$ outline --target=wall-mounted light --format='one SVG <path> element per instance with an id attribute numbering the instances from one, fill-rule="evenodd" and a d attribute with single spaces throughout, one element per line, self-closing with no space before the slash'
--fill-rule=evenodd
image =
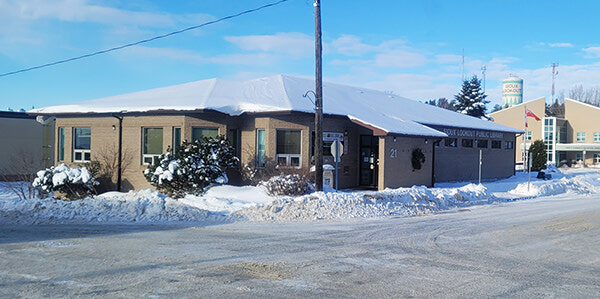
<path id="1" fill-rule="evenodd" d="M 393 137 L 393 142 L 396 142 L 397 138 L 396 140 L 396 137 Z"/>
<path id="2" fill-rule="evenodd" d="M 116 130 L 116 126 L 114 125 L 112 125 L 112 130 Z"/>
<path id="3" fill-rule="evenodd" d="M 425 139 L 425 144 L 429 143 L 428 142 L 428 139 Z"/>
<path id="4" fill-rule="evenodd" d="M 347 136 L 348 134 L 348 130 L 345 130 L 344 132 L 344 136 Z"/>

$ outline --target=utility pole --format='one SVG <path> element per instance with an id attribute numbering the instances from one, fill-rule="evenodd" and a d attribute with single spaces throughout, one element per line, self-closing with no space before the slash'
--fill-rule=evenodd
<path id="1" fill-rule="evenodd" d="M 558 73 L 559 72 L 555 69 L 560 65 L 557 63 L 553 63 L 552 66 L 552 100 L 553 104 L 555 100 L 555 78 Z"/>
<path id="2" fill-rule="evenodd" d="M 316 191 L 323 191 L 323 133 L 322 131 L 323 110 L 322 78 L 322 56 L 321 33 L 321 23 L 320 4 L 320 0 L 315 0 L 314 4 L 315 10 L 315 80 L 316 88 L 315 86 L 316 95 L 315 124 L 314 155 L 315 153 L 315 187 Z"/>

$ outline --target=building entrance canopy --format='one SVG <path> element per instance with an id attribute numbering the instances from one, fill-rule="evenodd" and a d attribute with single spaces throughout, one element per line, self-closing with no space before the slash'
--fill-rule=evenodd
<path id="1" fill-rule="evenodd" d="M 554 148 L 558 151 L 600 151 L 600 144 L 580 143 L 571 143 L 567 144 L 561 143 L 557 143 Z"/>

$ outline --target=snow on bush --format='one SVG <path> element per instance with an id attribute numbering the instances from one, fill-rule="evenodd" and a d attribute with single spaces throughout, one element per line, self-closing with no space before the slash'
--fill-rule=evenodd
<path id="1" fill-rule="evenodd" d="M 234 150 L 224 136 L 220 136 L 216 138 L 205 138 L 191 142 L 184 141 L 183 144 L 172 152 L 168 152 L 160 156 L 158 163 L 151 166 L 144 171 L 145 178 L 160 191 L 176 198 L 180 198 L 188 194 L 198 195 L 203 193 L 205 188 L 212 183 L 217 183 L 222 184 L 228 181 L 225 171 L 229 168 L 234 167 L 238 161 L 234 154 Z"/>
<path id="2" fill-rule="evenodd" d="M 64 164 L 60 164 L 37 172 L 36 177 L 33 182 L 33 186 L 39 189 L 42 194 L 47 194 L 53 191 L 57 191 L 64 195 L 69 200 L 80 199 L 92 194 L 95 194 L 94 186 L 99 183 L 94 179 L 90 173 L 85 167 L 79 168 L 73 168 L 69 167 Z"/>
<path id="3" fill-rule="evenodd" d="M 238 211 L 232 216 L 257 221 L 301 221 L 347 219 L 356 218 L 391 216 L 406 216 L 423 215 L 438 211 L 453 208 L 494 202 L 499 200 L 490 194 L 484 186 L 470 184 L 460 188 L 434 188 L 420 187 L 389 189 L 377 192 L 332 192 L 328 193 L 320 192 L 293 198 L 288 197 L 282 198 L 268 205 L 250 208 Z"/>
<path id="4" fill-rule="evenodd" d="M 268 194 L 273 196 L 284 195 L 292 196 L 308 194 L 314 191 L 313 187 L 310 183 L 308 178 L 304 176 L 297 174 L 293 174 L 283 175 L 272 177 L 267 181 L 261 182 L 259 185 L 263 187 Z"/>

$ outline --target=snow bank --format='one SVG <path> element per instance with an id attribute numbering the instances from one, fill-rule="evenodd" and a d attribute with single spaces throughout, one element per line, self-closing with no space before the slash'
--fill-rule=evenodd
<path id="1" fill-rule="evenodd" d="M 215 218 L 209 211 L 190 206 L 148 189 L 140 191 L 132 191 L 128 193 L 109 192 L 98 196 L 75 201 L 62 201 L 51 198 L 39 199 L 8 199 L 0 200 L 0 223 L 36 224 L 45 223 L 135 223 L 193 222 L 206 221 Z"/>
<path id="2" fill-rule="evenodd" d="M 393 189 L 389 189 L 379 192 L 354 192 L 350 193 L 336 192 L 319 192 L 294 198 L 285 197 L 267 205 L 248 208 L 234 213 L 232 217 L 257 221 L 270 221 L 281 222 L 363 218 L 387 216 L 405 216 L 424 215 L 438 211 L 452 208 L 492 202 L 496 200 L 487 190 L 484 186 L 471 184 L 463 187 L 450 189 L 418 187 Z"/>
<path id="3" fill-rule="evenodd" d="M 600 174 L 596 173 L 588 173 L 590 174 L 570 177 L 563 177 L 557 180 L 541 181 L 534 179 L 528 188 L 528 182 L 521 183 L 515 188 L 509 191 L 511 194 L 536 197 L 547 196 L 569 193 L 585 194 L 596 193 L 600 191 Z"/>

